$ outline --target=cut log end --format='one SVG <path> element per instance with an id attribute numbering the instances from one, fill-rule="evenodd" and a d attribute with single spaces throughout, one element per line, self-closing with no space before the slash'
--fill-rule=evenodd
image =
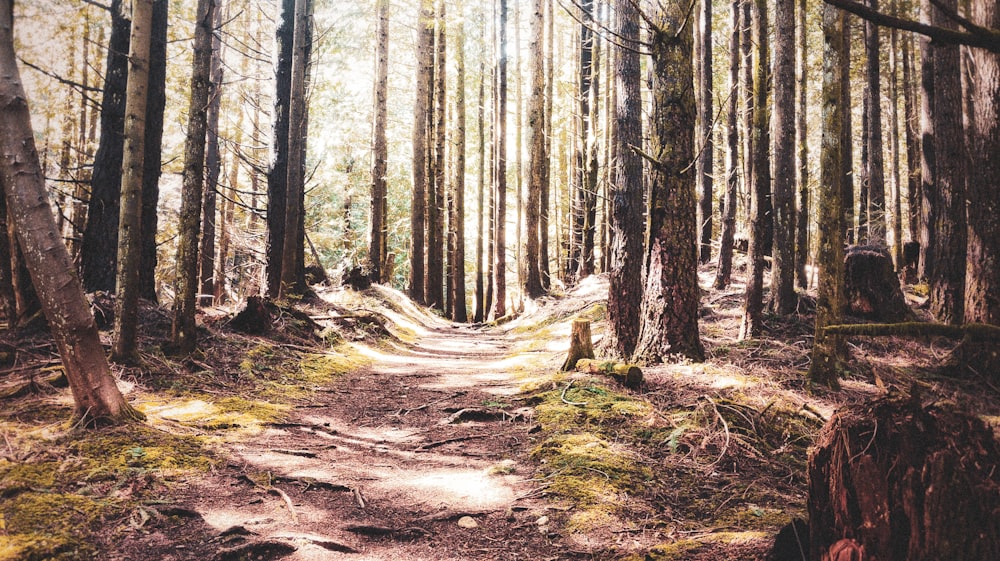
<path id="1" fill-rule="evenodd" d="M 626 387 L 633 389 L 637 389 L 642 386 L 643 376 L 641 369 L 636 364 L 621 363 L 610 361 L 601 361 L 593 359 L 580 359 L 577 363 L 575 369 L 579 372 L 583 372 L 593 374 L 603 374 L 611 377 Z"/>

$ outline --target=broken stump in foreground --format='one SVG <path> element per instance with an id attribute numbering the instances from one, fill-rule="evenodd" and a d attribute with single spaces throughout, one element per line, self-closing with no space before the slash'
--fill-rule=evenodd
<path id="1" fill-rule="evenodd" d="M 835 545 L 850 542 L 863 549 L 863 558 L 884 561 L 925 561 L 951 559 L 982 561 L 1000 559 L 1000 448 L 991 429 L 977 417 L 938 407 L 923 407 L 915 400 L 887 399 L 837 412 L 824 428 L 809 459 L 809 538 L 812 559 L 830 558 Z"/>
<path id="2" fill-rule="evenodd" d="M 561 369 L 563 371 L 570 371 L 574 369 L 580 359 L 593 359 L 595 356 L 593 346 L 590 321 L 586 320 L 578 319 L 573 321 L 571 331 L 570 348 L 566 359 Z"/>

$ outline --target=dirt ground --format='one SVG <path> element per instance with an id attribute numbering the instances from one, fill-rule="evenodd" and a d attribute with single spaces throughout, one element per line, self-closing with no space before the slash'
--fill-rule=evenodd
<path id="1" fill-rule="evenodd" d="M 966 404 L 996 426 L 1000 413 L 1000 392 L 990 379 L 943 369 L 951 343 L 941 339 L 851 339 L 852 368 L 838 393 L 805 386 L 813 319 L 806 297 L 799 315 L 766 319 L 766 336 L 749 342 L 736 341 L 743 285 L 704 293 L 701 331 L 709 357 L 702 365 L 683 362 L 644 367 L 645 383 L 634 392 L 601 375 L 560 373 L 573 318 L 592 319 L 598 349 L 604 328 L 605 279 L 591 278 L 569 292 L 530 303 L 515 320 L 496 325 L 455 325 L 417 308 L 396 292 L 378 286 L 362 294 L 343 289 L 321 289 L 318 298 L 300 306 L 317 324 L 279 312 L 273 334 L 246 335 L 226 326 L 234 309 L 207 310 L 202 355 L 179 361 L 159 349 L 168 319 L 158 308 L 144 311 L 144 364 L 118 372 L 130 400 L 148 417 L 145 425 L 88 431 L 68 425 L 69 393 L 46 382 L 54 356 L 42 337 L 27 337 L 0 343 L 0 380 L 9 389 L 25 378 L 33 383 L 0 402 L 0 559 L 213 560 L 273 559 L 324 560 L 764 559 L 776 532 L 794 517 L 805 517 L 807 448 L 837 407 L 907 390 L 915 380 L 931 399 Z"/>

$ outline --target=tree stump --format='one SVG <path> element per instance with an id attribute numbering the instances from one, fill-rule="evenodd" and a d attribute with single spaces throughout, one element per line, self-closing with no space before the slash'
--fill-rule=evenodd
<path id="1" fill-rule="evenodd" d="M 838 412 L 825 426 L 809 459 L 809 523 L 810 559 L 835 559 L 835 548 L 851 542 L 863 552 L 863 559 L 883 561 L 1000 560 L 1000 448 L 990 429 L 979 418 L 937 407 L 922 408 L 917 400 L 886 399 Z"/>
<path id="2" fill-rule="evenodd" d="M 356 291 L 363 291 L 369 289 L 372 284 L 369 271 L 360 266 L 354 266 L 347 269 L 342 276 L 342 284 Z"/>
<path id="3" fill-rule="evenodd" d="M 874 246 L 853 246 L 847 250 L 845 258 L 845 299 L 850 314 L 876 321 L 889 322 L 899 322 L 914 319 L 914 314 L 905 301 L 898 278 L 894 272 L 891 258 L 886 248 Z"/>
<path id="4" fill-rule="evenodd" d="M 915 241 L 910 241 L 903 244 L 903 262 L 902 266 L 904 282 L 908 284 L 912 284 L 916 283 L 918 276 L 920 249 L 920 243 Z"/>
<path id="5" fill-rule="evenodd" d="M 563 371 L 570 371 L 574 369 L 578 361 L 583 358 L 588 358 L 592 359 L 595 357 L 592 339 L 590 321 L 578 319 L 573 321 L 571 332 L 570 348 L 566 359 L 561 369 Z"/>
<path id="6" fill-rule="evenodd" d="M 258 296 L 251 296 L 247 300 L 243 309 L 229 322 L 229 326 L 233 329 L 244 333 L 255 334 L 262 334 L 266 333 L 270 330 L 272 321 L 272 315 L 267 302 L 262 298 Z"/>
<path id="7" fill-rule="evenodd" d="M 611 361 L 601 361 L 590 358 L 580 358 L 575 365 L 575 370 L 592 374 L 603 374 L 613 378 L 620 383 L 632 389 L 637 389 L 642 385 L 643 376 L 640 368 L 634 364 L 623 363 Z"/>

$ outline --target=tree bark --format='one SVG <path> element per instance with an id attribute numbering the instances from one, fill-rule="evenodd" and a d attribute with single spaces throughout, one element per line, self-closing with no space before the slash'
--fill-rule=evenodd
<path id="1" fill-rule="evenodd" d="M 642 161 L 636 150 L 642 146 L 641 100 L 640 89 L 640 62 L 637 47 L 640 37 L 638 8 L 632 0 L 615 0 L 614 5 L 616 15 L 614 30 L 620 44 L 616 54 L 615 83 L 617 102 L 614 116 L 617 146 L 614 179 L 611 258 L 610 263 L 610 290 L 608 304 L 608 348 L 614 355 L 629 358 L 635 351 L 639 335 L 639 326 L 635 320 L 639 316 L 642 297 L 643 239 L 645 223 L 642 219 L 643 200 Z"/>
<path id="2" fill-rule="evenodd" d="M 801 290 L 809 289 L 809 280 L 806 268 L 810 252 L 809 226 L 810 218 L 809 159 L 807 117 L 808 113 L 807 94 L 808 75 L 807 68 L 807 27 L 806 22 L 807 0 L 799 0 L 797 10 L 796 41 L 797 91 L 796 138 L 798 148 L 796 166 L 798 171 L 797 180 L 798 203 L 796 220 L 795 265 L 796 284 Z"/>
<path id="3" fill-rule="evenodd" d="M 966 197 L 967 157 L 962 120 L 963 112 L 960 47 L 953 45 L 938 45 L 934 48 L 934 143 L 935 159 L 934 183 L 930 202 L 934 207 L 932 227 L 936 244 L 933 264 L 929 270 L 930 296 L 930 311 L 938 321 L 949 323 L 961 323 L 964 316 L 964 301 L 967 227 L 966 222 Z M 956 25 L 936 7 L 931 12 L 931 22 L 941 27 L 957 29 Z M 957 10 L 957 0 L 947 0 L 942 4 Z"/>
<path id="4" fill-rule="evenodd" d="M 712 133 L 714 117 L 713 103 L 712 32 L 712 0 L 701 0 L 699 3 L 694 50 L 696 74 L 697 131 L 695 145 L 696 149 L 695 158 L 696 190 L 699 196 L 697 223 L 700 231 L 699 258 L 700 263 L 708 263 L 711 258 L 711 245 L 713 229 L 713 210 L 714 142 Z"/>
<path id="5" fill-rule="evenodd" d="M 141 260 L 139 275 L 139 296 L 153 302 L 158 302 L 156 287 L 157 249 L 159 182 L 161 174 L 163 125 L 166 100 L 167 31 L 168 27 L 169 0 L 154 0 L 151 33 L 149 80 L 145 121 L 144 158 L 142 197 L 142 225 Z"/>
<path id="6" fill-rule="evenodd" d="M 773 141 L 774 177 L 773 186 L 774 246 L 771 276 L 771 309 L 779 315 L 787 315 L 795 311 L 797 300 L 794 284 L 796 225 L 795 190 L 796 173 L 795 168 L 795 84 L 795 0 L 777 0 L 775 4 L 775 44 L 774 48 Z"/>
<path id="7" fill-rule="evenodd" d="M 444 212 L 446 189 L 446 106 L 446 67 L 447 45 L 445 4 L 443 0 L 438 0 L 435 16 L 436 38 L 435 42 L 434 75 L 432 101 L 432 124 L 429 128 L 433 133 L 433 149 L 429 149 L 430 167 L 426 205 L 427 251 L 425 286 L 425 305 L 444 310 L 443 285 L 443 276 Z"/>
<path id="8" fill-rule="evenodd" d="M 567 357 L 561 368 L 562 371 L 566 371 L 573 370 L 581 359 L 592 359 L 595 357 L 592 339 L 591 322 L 587 320 L 576 319 L 572 322 L 570 340 L 570 347 L 568 351 Z"/>
<path id="9" fill-rule="evenodd" d="M 653 108 L 650 149 L 657 162 L 651 164 L 651 190 L 653 201 L 649 221 L 652 235 L 651 253 L 641 305 L 639 334 L 633 357 L 634 362 L 659 363 L 670 355 L 679 354 L 697 361 L 704 360 L 704 351 L 699 337 L 698 314 L 700 299 L 697 272 L 698 266 L 696 208 L 697 200 L 696 179 L 683 171 L 695 155 L 694 135 L 696 115 L 692 61 L 692 36 L 690 28 L 684 26 L 685 14 L 682 4 L 674 3 L 657 11 L 650 35 L 653 69 Z"/>
<path id="10" fill-rule="evenodd" d="M 124 0 L 112 0 L 109 9 L 111 17 L 111 26 L 101 109 L 100 140 L 94 163 L 87 217 L 81 251 L 81 273 L 85 290 L 89 292 L 97 291 L 114 292 L 118 238 L 120 193 L 124 137 L 125 106 L 128 66 L 129 38 L 131 21 L 125 16 Z"/>
<path id="11" fill-rule="evenodd" d="M 387 168 L 388 150 L 386 130 L 388 115 L 387 106 L 388 84 L 389 28 L 389 0 L 377 0 L 376 43 L 372 151 L 372 179 L 370 210 L 369 258 L 372 281 L 385 283 L 390 280 L 385 276 L 387 251 Z"/>
<path id="12" fill-rule="evenodd" d="M 0 4 L 0 136 L 0 181 L 34 284 L 37 288 L 74 397 L 74 412 L 84 425 L 102 421 L 116 422 L 142 418 L 140 414 L 126 402 L 116 385 L 106 358 L 93 317 L 68 252 L 59 235 L 48 200 L 31 126 L 30 114 L 17 67 L 13 36 L 13 0 L 3 0 Z"/>
<path id="13" fill-rule="evenodd" d="M 868 179 L 868 230 L 865 234 L 869 244 L 886 244 L 886 199 L 884 169 L 884 146 L 882 133 L 883 123 L 881 105 L 880 43 L 878 26 L 867 20 L 864 25 L 866 64 L 865 94 L 868 107 L 868 120 L 865 124 L 865 134 L 869 151 L 868 169 L 865 171 Z M 872 9 L 877 9 L 877 0 L 867 0 Z"/>
<path id="14" fill-rule="evenodd" d="M 307 111 L 306 98 L 306 80 L 309 46 L 307 38 L 308 18 L 308 0 L 295 0 L 291 79 L 291 97 L 289 107 L 288 164 L 286 188 L 285 225 L 282 255 L 280 297 L 301 293 L 304 289 L 304 279 L 299 276 L 303 268 L 302 257 L 303 246 L 302 239 L 304 235 L 303 226 L 304 211 L 303 207 Z"/>
<path id="15" fill-rule="evenodd" d="M 841 342 L 837 336 L 825 334 L 824 327 L 841 323 L 844 306 L 843 280 L 844 276 L 844 258 L 845 216 L 843 210 L 843 182 L 845 177 L 842 162 L 842 140 L 843 112 L 848 108 L 843 97 L 841 66 L 841 57 L 845 55 L 843 27 L 847 16 L 832 6 L 824 4 L 822 8 L 822 25 L 824 37 L 822 112 L 823 124 L 820 156 L 821 176 L 818 205 L 819 217 L 818 233 L 819 249 L 816 261 L 819 269 L 816 316 L 816 331 L 808 377 L 811 383 L 838 387 L 841 364 Z"/>
<path id="16" fill-rule="evenodd" d="M 843 23 L 842 30 L 843 35 L 842 42 L 843 55 L 840 59 L 840 85 L 842 89 L 843 109 L 841 116 L 843 123 L 840 128 L 841 134 L 840 146 L 841 154 L 840 160 L 842 168 L 841 172 L 842 204 L 844 215 L 843 227 L 847 244 L 854 244 L 857 239 L 856 234 L 854 206 L 855 202 L 854 167 L 853 110 L 851 84 L 851 54 L 852 34 L 851 30 L 854 20 L 853 16 L 846 16 Z"/>
<path id="17" fill-rule="evenodd" d="M 759 336 L 762 328 L 764 257 L 773 235 L 768 233 L 767 222 L 771 185 L 769 158 L 769 114 L 767 101 L 769 80 L 767 4 L 765 0 L 756 0 L 753 12 L 753 33 L 755 37 L 753 99 L 752 151 L 748 156 L 752 163 L 751 183 L 750 226 L 747 283 L 743 316 L 739 336 L 741 340 Z"/>
<path id="18" fill-rule="evenodd" d="M 456 73 L 455 126 L 454 151 L 455 160 L 453 187 L 452 191 L 453 211 L 449 219 L 450 236 L 453 241 L 454 251 L 449 258 L 451 279 L 454 290 L 452 307 L 453 309 L 452 320 L 463 323 L 468 321 L 468 313 L 466 304 L 465 227 L 466 123 L 466 100 L 465 96 L 466 74 L 465 47 L 465 27 L 463 18 L 459 18 L 457 23 L 455 53 Z"/>
<path id="19" fill-rule="evenodd" d="M 288 163 L 289 153 L 289 113 L 291 98 L 291 70 L 293 53 L 294 16 L 295 0 L 280 0 L 279 23 L 275 31 L 276 49 L 274 106 L 272 137 L 272 158 L 267 176 L 267 225 L 268 235 L 267 258 L 267 281 L 266 294 L 275 299 L 280 293 L 285 232 Z"/>
<path id="20" fill-rule="evenodd" d="M 136 0 L 133 4 L 130 43 L 128 87 L 126 93 L 123 164 L 119 223 L 117 268 L 117 297 L 115 301 L 114 335 L 112 345 L 112 359 L 118 362 L 133 362 L 137 357 L 136 338 L 139 272 L 141 260 L 142 225 L 142 196 L 145 148 L 144 150 L 151 39 L 151 28 L 153 17 L 153 0 Z"/>
<path id="21" fill-rule="evenodd" d="M 738 95 L 740 76 L 739 72 L 740 50 L 740 30 L 743 25 L 742 18 L 741 0 L 731 0 L 731 29 L 730 44 L 729 87 L 730 92 L 727 115 L 727 149 L 726 158 L 727 189 L 725 195 L 717 270 L 714 286 L 721 291 L 731 283 L 733 249 L 735 237 L 737 208 L 739 204 L 738 193 L 740 161 L 739 154 L 739 136 Z"/>
<path id="22" fill-rule="evenodd" d="M 220 187 L 221 159 L 219 140 L 219 129 L 220 111 L 223 80 L 221 31 L 212 35 L 212 56 L 210 66 L 210 81 L 209 106 L 207 111 L 205 172 L 206 176 L 202 214 L 202 229 L 199 266 L 200 270 L 199 279 L 200 287 L 198 300 L 201 305 L 211 305 L 214 299 L 215 289 L 216 230 L 218 192 Z M 213 30 L 222 27 L 222 7 L 224 0 L 215 0 L 218 4 L 214 14 Z"/>
<path id="23" fill-rule="evenodd" d="M 194 351 L 197 343 L 196 319 L 196 294 L 198 287 L 198 258 L 201 210 L 204 185 L 204 162 L 208 104 L 210 89 L 210 77 L 212 26 L 217 5 L 214 0 L 198 0 L 194 44 L 194 62 L 192 72 L 188 127 L 185 143 L 185 155 L 177 259 L 178 267 L 172 329 L 172 341 L 181 354 L 189 354 Z"/>
<path id="24" fill-rule="evenodd" d="M 473 317 L 475 323 L 482 323 L 486 315 L 487 307 L 485 302 L 484 267 L 485 231 L 484 233 L 486 177 L 486 128 L 485 93 L 486 71 L 485 62 L 481 60 L 477 110 L 477 146 L 478 158 L 477 181 L 477 222 L 475 280 L 475 307 Z"/>
<path id="25" fill-rule="evenodd" d="M 417 62 L 416 95 L 414 107 L 413 155 L 412 160 L 413 186 L 410 221 L 411 226 L 410 267 L 409 292 L 411 299 L 422 304 L 426 302 L 424 292 L 426 272 L 425 265 L 425 235 L 427 206 L 426 201 L 429 183 L 430 162 L 427 149 L 430 132 L 434 63 L 434 0 L 421 0 L 420 10 L 417 23 Z"/>
<path id="26" fill-rule="evenodd" d="M 928 281 L 934 268 L 937 243 L 934 226 L 938 204 L 934 201 L 935 195 L 936 152 L 934 111 L 935 105 L 935 67 L 934 58 L 938 49 L 932 45 L 929 39 L 920 36 L 920 82 L 921 86 L 920 105 L 920 147 L 921 151 L 920 174 L 920 252 L 918 270 L 918 278 Z M 930 25 L 933 7 L 930 0 L 921 0 L 921 21 Z"/>
<path id="27" fill-rule="evenodd" d="M 920 234 L 921 200 L 920 151 L 918 137 L 920 118 L 917 113 L 918 109 L 914 100 L 916 88 L 913 73 L 913 39 L 911 34 L 904 34 L 902 40 L 902 73 L 905 127 L 907 176 L 907 188 L 906 195 L 908 211 L 907 215 L 908 237 L 910 241 L 919 242 Z"/>
<path id="28" fill-rule="evenodd" d="M 495 195 L 496 199 L 494 228 L 494 304 L 493 311 L 495 319 L 506 315 L 506 229 L 507 169 L 506 122 L 507 92 L 507 0 L 499 0 L 499 48 L 497 73 L 497 105 L 495 139 L 496 148 L 495 169 Z"/>
<path id="29" fill-rule="evenodd" d="M 526 272 L 523 288 L 528 297 L 534 299 L 544 294 L 539 267 L 539 222 L 542 185 L 544 178 L 544 164 L 548 156 L 545 151 L 545 93 L 543 40 L 544 18 L 542 0 L 532 0 L 531 33 L 529 48 L 532 74 L 528 113 L 529 137 L 529 168 L 528 197 L 525 209 L 526 236 L 525 253 L 523 266 Z"/>
<path id="30" fill-rule="evenodd" d="M 898 110 L 898 30 L 890 29 L 889 69 L 889 105 L 890 191 L 891 201 L 887 208 L 891 208 L 891 218 L 888 222 L 889 228 L 892 234 L 888 239 L 896 270 L 901 270 L 903 266 L 902 259 L 902 228 L 901 205 L 899 117 Z M 892 0 L 891 9 L 893 13 L 897 12 L 896 0 Z"/>

